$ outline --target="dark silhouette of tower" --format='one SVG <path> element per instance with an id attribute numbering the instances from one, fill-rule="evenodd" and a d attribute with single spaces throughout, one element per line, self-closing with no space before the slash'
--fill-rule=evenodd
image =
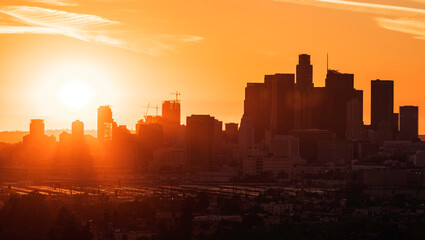
<path id="1" fill-rule="evenodd" d="M 80 139 L 84 138 L 84 123 L 81 121 L 77 120 L 72 123 L 72 135 L 74 139 Z"/>
<path id="2" fill-rule="evenodd" d="M 418 138 L 418 106 L 400 106 L 400 133 L 399 135 L 401 140 L 417 140 Z"/>
<path id="3" fill-rule="evenodd" d="M 397 129 L 394 112 L 394 82 L 389 80 L 378 80 L 380 79 L 371 81 L 371 124 L 372 128 L 376 130 L 380 136 L 380 140 L 387 140 L 394 139 Z"/>
<path id="4" fill-rule="evenodd" d="M 108 141 L 112 140 L 112 130 L 114 121 L 113 120 L 112 115 L 112 111 L 110 107 L 111 106 L 99 106 L 98 111 L 97 133 L 98 138 L 101 142 Z"/>
<path id="5" fill-rule="evenodd" d="M 294 108 L 294 98 L 295 74 L 276 74 L 274 75 L 266 75 L 266 83 L 270 82 L 272 92 L 271 111 L 271 130 L 272 134 L 277 135 L 282 135 L 287 134 L 290 130 L 294 128 L 295 113 Z"/>
<path id="6" fill-rule="evenodd" d="M 358 106 L 363 106 L 363 91 L 354 89 L 354 74 L 341 73 L 337 71 L 333 70 L 328 70 L 326 80 L 326 90 L 327 106 L 323 106 L 322 114 L 327 116 L 326 127 L 325 129 L 329 130 L 335 133 L 338 138 L 345 139 L 347 131 L 347 105 L 351 100 L 356 99 L 360 102 Z"/>
<path id="7" fill-rule="evenodd" d="M 305 54 L 301 54 L 299 57 L 299 62 L 296 68 L 296 89 L 294 98 L 295 106 L 294 104 L 295 114 L 295 129 L 305 129 L 313 127 L 309 120 L 313 115 L 314 104 L 317 104 L 317 101 L 313 103 L 310 100 L 312 97 L 317 95 L 313 91 L 315 90 L 313 82 L 313 67 L 310 62 L 310 55 Z"/>
<path id="8" fill-rule="evenodd" d="M 160 121 L 163 129 L 164 141 L 170 144 L 174 145 L 178 145 L 179 141 L 179 130 L 181 126 L 181 106 L 180 102 L 176 97 L 176 100 L 168 101 L 164 101 L 162 105 L 162 117 Z"/>
<path id="9" fill-rule="evenodd" d="M 163 121 L 168 123 L 180 125 L 181 121 L 181 116 L 180 101 L 176 100 L 172 100 L 174 101 L 164 101 L 162 105 L 162 115 Z"/>
<path id="10" fill-rule="evenodd" d="M 192 115 L 187 118 L 186 139 L 186 143 L 187 159 L 189 166 L 192 170 L 207 170 L 212 167 L 214 159 L 215 142 L 216 136 L 216 129 L 217 124 L 214 117 L 207 115 Z"/>
<path id="11" fill-rule="evenodd" d="M 346 135 L 346 139 L 349 140 L 361 140 L 363 136 L 363 125 L 364 127 L 363 118 L 363 103 L 357 99 L 351 99 L 347 104 L 347 120 Z"/>
<path id="12" fill-rule="evenodd" d="M 265 138 L 265 130 L 269 128 L 270 124 L 271 110 L 271 82 L 266 80 L 269 78 L 266 75 L 265 79 L 265 83 L 247 83 L 247 87 L 245 89 L 244 112 L 244 116 L 249 116 L 250 120 L 249 121 L 254 131 L 254 142 L 258 143 Z"/>
<path id="13" fill-rule="evenodd" d="M 33 138 L 42 138 L 45 134 L 45 129 L 44 120 L 42 119 L 32 119 L 30 123 L 30 136 Z"/>
<path id="14" fill-rule="evenodd" d="M 310 55 L 305 54 L 301 54 L 300 56 L 299 54 L 299 62 L 296 68 L 296 85 L 297 89 L 304 91 L 310 89 L 314 87 L 313 78 L 313 67 L 310 63 Z"/>

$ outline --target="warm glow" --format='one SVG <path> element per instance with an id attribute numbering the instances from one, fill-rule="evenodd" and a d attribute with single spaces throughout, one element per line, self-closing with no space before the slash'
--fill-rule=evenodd
<path id="1" fill-rule="evenodd" d="M 85 107 L 90 103 L 94 96 L 93 90 L 84 82 L 80 81 L 70 81 L 61 86 L 58 93 L 59 98 L 63 105 L 67 107 L 72 110 L 77 110 L 81 109 Z"/>

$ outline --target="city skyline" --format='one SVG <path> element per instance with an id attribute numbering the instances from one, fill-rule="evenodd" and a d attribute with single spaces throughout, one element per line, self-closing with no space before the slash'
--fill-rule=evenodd
<path id="1" fill-rule="evenodd" d="M 245 90 L 244 111 L 240 121 L 235 123 L 225 122 L 227 124 L 243 125 L 244 120 L 252 123 L 254 138 L 254 144 L 264 140 L 269 131 L 271 135 L 292 135 L 294 130 L 310 129 L 325 130 L 332 132 L 338 138 L 353 141 L 362 141 L 370 137 L 368 131 L 372 130 L 379 142 L 386 140 L 413 140 L 419 138 L 419 107 L 411 105 L 400 106 L 399 111 L 394 110 L 394 80 L 370 80 L 371 88 L 371 117 L 370 124 L 365 124 L 364 117 L 364 91 L 360 89 L 355 89 L 355 78 L 353 73 L 342 73 L 336 70 L 328 69 L 325 87 L 315 86 L 314 81 L 313 68 L 310 55 L 304 53 L 299 55 L 296 74 L 288 73 L 279 73 L 264 76 L 264 83 L 247 83 Z M 174 92 L 176 99 L 162 101 L 162 106 L 151 107 L 149 102 L 143 117 L 132 126 L 122 125 L 114 120 L 112 107 L 109 105 L 99 106 L 97 110 L 97 137 L 100 142 L 112 140 L 114 129 L 122 129 L 139 135 L 140 126 L 152 123 L 159 123 L 168 131 L 177 131 L 166 126 L 173 122 L 179 127 L 182 123 L 180 93 Z M 211 114 L 201 115 L 194 113 L 187 116 L 188 121 L 192 116 L 210 116 Z M 149 109 L 156 110 L 156 114 L 149 114 Z M 33 119 L 30 121 L 43 121 L 44 130 L 44 119 Z M 72 125 L 78 122 L 84 125 L 80 120 L 75 120 Z M 152 136 L 160 133 L 151 132 Z"/>
<path id="2" fill-rule="evenodd" d="M 342 239 L 425 239 L 425 103 L 424 90 L 425 70 L 425 0 L 153 0 L 0 0 L 0 239 L 15 240 L 209 240 Z"/>
<path id="3" fill-rule="evenodd" d="M 377 1 L 359 4 L 351 1 L 301 1 L 253 1 L 248 3 L 243 1 L 217 1 L 207 4 L 194 1 L 151 3 L 147 1 L 126 1 L 125 5 L 112 1 L 101 3 L 97 1 L 3 1 L 0 6 L 3 26 L 0 30 L 0 42 L 2 54 L 2 65 L 0 69 L 2 80 L 2 113 L 0 117 L 1 131 L 26 130 L 29 118 L 44 118 L 49 129 L 69 128 L 74 119 L 83 120 L 87 129 L 96 129 L 95 111 L 99 105 L 113 105 L 116 121 L 133 128 L 135 122 L 142 117 L 145 111 L 142 107 L 150 103 L 155 106 L 165 99 L 173 99 L 169 93 L 177 90 L 182 93 L 182 116 L 193 114 L 210 114 L 226 122 L 239 122 L 243 111 L 243 88 L 246 82 L 260 82 L 264 74 L 283 72 L 295 73 L 298 53 L 311 53 L 315 86 L 324 86 L 326 71 L 326 54 L 329 53 L 330 68 L 355 74 L 355 88 L 364 90 L 364 122 L 369 124 L 370 114 L 370 79 L 391 79 L 395 81 L 395 110 L 404 105 L 424 105 L 420 88 L 411 87 L 420 84 L 423 78 L 422 64 L 425 53 L 420 25 L 423 13 L 423 3 L 416 1 L 393 1 L 393 5 Z M 69 103 L 74 95 L 62 89 L 77 89 L 82 86 L 85 90 L 79 96 L 91 103 L 81 109 L 81 103 Z M 74 14 L 84 24 L 69 25 L 69 14 Z M 424 118 L 420 118 L 420 133 L 424 133 Z M 46 22 L 46 16 L 54 17 L 54 22 Z M 57 29 L 73 29 L 66 34 Z M 139 44 L 132 44 L 135 38 L 140 40 Z M 423 116 L 423 109 L 419 108 L 419 116 Z M 185 14 L 174 14 L 176 9 Z"/>

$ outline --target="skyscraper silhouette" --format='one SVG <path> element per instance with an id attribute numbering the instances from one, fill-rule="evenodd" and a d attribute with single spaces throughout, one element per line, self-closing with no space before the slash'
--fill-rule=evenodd
<path id="1" fill-rule="evenodd" d="M 294 106 L 295 74 L 276 74 L 274 75 L 266 75 L 266 82 L 270 82 L 272 92 L 271 111 L 271 130 L 272 134 L 277 135 L 283 135 L 287 134 L 290 130 L 294 128 L 295 113 Z"/>
<path id="2" fill-rule="evenodd" d="M 216 134 L 217 131 L 216 128 L 218 125 L 215 120 L 215 118 L 209 115 L 192 115 L 187 118 L 186 139 L 186 143 L 187 159 L 189 166 L 193 170 L 207 170 L 213 166 Z"/>
<path id="3" fill-rule="evenodd" d="M 310 55 L 305 54 L 301 54 L 300 56 L 299 54 L 299 62 L 296 68 L 296 86 L 298 90 L 304 91 L 310 89 L 314 87 L 313 78 L 313 67 L 310 63 Z"/>
<path id="4" fill-rule="evenodd" d="M 254 142 L 257 143 L 264 139 L 266 129 L 268 129 L 270 125 L 271 113 L 271 82 L 267 80 L 269 76 L 265 76 L 265 83 L 248 83 L 245 89 L 244 112 L 245 117 L 250 119 L 245 121 L 249 121 L 253 128 L 254 132 Z"/>
<path id="5" fill-rule="evenodd" d="M 181 119 L 180 101 L 176 100 L 172 100 L 174 101 L 164 101 L 162 105 L 162 120 L 167 123 L 180 125 Z"/>
<path id="6" fill-rule="evenodd" d="M 357 99 L 351 99 L 347 104 L 347 120 L 346 135 L 346 139 L 349 140 L 361 140 L 363 137 L 363 125 L 364 127 L 363 118 L 363 103 Z"/>
<path id="7" fill-rule="evenodd" d="M 73 136 L 75 140 L 75 138 L 82 139 L 84 136 L 84 123 L 81 121 L 77 120 L 72 123 L 72 136 Z"/>
<path id="8" fill-rule="evenodd" d="M 41 138 L 45 135 L 44 131 L 45 129 L 44 120 L 42 119 L 32 119 L 30 123 L 30 136 L 33 138 Z"/>
<path id="9" fill-rule="evenodd" d="M 179 134 L 179 130 L 181 126 L 181 106 L 180 101 L 176 99 L 177 100 L 168 101 L 164 101 L 162 105 L 162 117 L 160 121 L 162 125 L 164 137 L 164 141 L 170 144 L 174 145 L 178 144 Z"/>
<path id="10" fill-rule="evenodd" d="M 114 121 L 113 120 L 112 115 L 112 111 L 110 107 L 111 106 L 100 106 L 98 109 L 98 115 L 97 130 L 97 134 L 99 141 L 103 142 L 112 140 L 112 130 Z"/>
<path id="11" fill-rule="evenodd" d="M 327 125 L 325 129 L 330 130 L 335 133 L 337 137 L 343 139 L 346 137 L 347 129 L 347 105 L 351 100 L 356 99 L 361 103 L 361 107 L 363 103 L 363 91 L 354 89 L 354 74 L 341 73 L 337 71 L 333 70 L 328 70 L 326 80 L 326 94 L 327 102 L 326 106 L 323 106 L 323 112 L 327 117 Z"/>
<path id="12" fill-rule="evenodd" d="M 405 140 L 414 140 L 418 139 L 418 106 L 400 106 L 400 139 Z"/>
<path id="13" fill-rule="evenodd" d="M 396 133 L 395 132 L 397 129 L 394 112 L 394 82 L 390 80 L 380 80 L 379 79 L 371 81 L 371 124 L 372 128 L 376 130 L 380 136 L 380 140 L 387 140 L 394 139 Z"/>

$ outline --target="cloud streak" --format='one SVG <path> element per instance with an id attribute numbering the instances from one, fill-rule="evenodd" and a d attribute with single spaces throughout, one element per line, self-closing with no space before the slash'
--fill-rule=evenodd
<path id="1" fill-rule="evenodd" d="M 36 3 L 40 3 L 52 5 L 61 6 L 78 6 L 78 4 L 70 1 L 64 0 L 32 0 L 32 2 Z"/>
<path id="2" fill-rule="evenodd" d="M 385 29 L 409 34 L 418 39 L 425 40 L 425 9 L 400 6 L 362 2 L 343 0 L 273 0 L 277 2 L 283 2 L 307 5 L 342 10 L 358 12 L 369 14 L 373 15 L 374 20 L 376 21 L 377 25 Z M 413 1 L 419 2 L 419 0 L 410 0 Z"/>
<path id="3" fill-rule="evenodd" d="M 111 46 L 139 52 L 155 56 L 166 55 L 171 52 L 174 52 L 185 44 L 202 41 L 203 37 L 188 35 L 180 35 L 158 34 L 154 35 L 144 34 L 139 31 L 124 31 L 120 30 L 121 22 L 111 20 L 94 15 L 73 13 L 69 12 L 29 6 L 8 6 L 10 7 L 1 8 L 0 12 L 12 18 L 18 26 L 12 25 L 9 23 L 0 23 L 0 34 L 42 34 L 61 35 L 87 42 Z"/>

